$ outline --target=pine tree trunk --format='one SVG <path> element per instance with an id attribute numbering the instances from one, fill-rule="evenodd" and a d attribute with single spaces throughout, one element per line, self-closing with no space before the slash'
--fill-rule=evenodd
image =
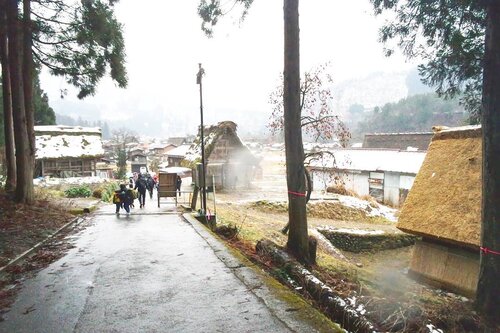
<path id="1" fill-rule="evenodd" d="M 304 156 L 301 127 L 300 96 L 300 74 L 299 21 L 298 0 L 284 0 L 284 98 L 284 124 L 287 180 L 289 207 L 289 230 L 287 247 L 302 263 L 309 263 L 309 256 L 307 226 L 304 167 Z"/>
<path id="2" fill-rule="evenodd" d="M 8 33 L 9 61 L 12 95 L 12 103 L 16 159 L 17 176 L 16 193 L 16 202 L 27 202 L 30 186 L 33 187 L 33 177 L 27 173 L 29 162 L 30 164 L 30 151 L 28 135 L 26 127 L 26 120 L 24 100 L 24 93 L 22 71 L 22 39 L 20 25 L 18 19 L 18 14 L 17 1 L 7 1 Z"/>
<path id="3" fill-rule="evenodd" d="M 33 73 L 34 67 L 32 51 L 31 4 L 31 0 L 23 0 L 23 71 L 22 69 L 23 77 L 24 97 L 25 105 L 26 129 L 28 137 L 29 151 L 29 163 L 25 166 L 26 170 L 24 170 L 29 180 L 26 184 L 26 188 L 24 202 L 31 203 L 34 199 L 34 194 L 33 183 L 36 147 L 35 146 L 34 117 L 33 92 Z"/>
<path id="4" fill-rule="evenodd" d="M 476 299 L 476 305 L 479 310 L 494 320 L 500 323 L 500 253 L 500 139 L 500 1 L 489 1 L 487 7 L 487 21 L 485 43 L 485 49 L 483 73 L 483 100 L 482 121 L 483 143 L 482 216 L 481 244 L 483 248 L 480 261 L 480 271 Z M 488 251 L 496 251 L 496 254 Z"/>
<path id="5" fill-rule="evenodd" d="M 7 20 L 6 13 L 6 4 L 5 0 L 1 0 L 0 3 L 0 62 L 2 69 L 2 81 L 3 103 L 4 129 L 5 144 L 4 142 L 5 154 L 6 182 L 5 190 L 11 192 L 16 188 L 16 172 L 15 155 L 14 140 L 13 125 L 12 102 L 9 65 L 8 58 Z"/>

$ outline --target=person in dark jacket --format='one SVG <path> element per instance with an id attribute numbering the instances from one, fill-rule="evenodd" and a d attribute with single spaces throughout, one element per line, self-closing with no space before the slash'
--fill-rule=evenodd
<path id="1" fill-rule="evenodd" d="M 180 198 L 181 195 L 181 190 L 182 180 L 180 176 L 178 175 L 177 174 L 176 183 L 176 189 Z"/>
<path id="2" fill-rule="evenodd" d="M 149 193 L 150 197 L 151 200 L 153 195 L 153 190 L 155 186 L 155 184 L 153 179 L 149 173 L 146 176 L 146 181 L 147 189 Z"/>
<path id="3" fill-rule="evenodd" d="M 114 195 L 113 200 L 116 206 L 116 214 L 119 214 L 121 207 L 125 210 L 127 215 L 131 214 L 130 213 L 130 207 L 133 203 L 134 197 L 131 189 L 127 188 L 127 184 L 120 184 L 120 189 L 115 191 Z"/>
<path id="4" fill-rule="evenodd" d="M 147 187 L 147 183 L 145 177 L 141 174 L 139 174 L 138 178 L 135 184 L 135 188 L 133 189 L 137 189 L 139 194 L 138 197 L 140 205 L 140 208 L 143 208 L 145 205 L 145 200 Z"/>

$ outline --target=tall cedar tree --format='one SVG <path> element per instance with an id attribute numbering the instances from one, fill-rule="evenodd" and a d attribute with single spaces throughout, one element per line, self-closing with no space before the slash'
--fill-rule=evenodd
<path id="1" fill-rule="evenodd" d="M 487 16 L 483 73 L 482 122 L 483 139 L 482 214 L 482 226 L 481 237 L 482 249 L 480 263 L 480 271 L 476 299 L 476 305 L 478 309 L 500 324 L 500 235 L 500 93 L 500 1 L 485 1 Z"/>
<path id="2" fill-rule="evenodd" d="M 98 82 L 108 71 L 119 87 L 125 87 L 127 83 L 126 72 L 124 65 L 125 60 L 124 43 L 121 26 L 114 17 L 113 8 L 114 0 L 83 0 L 70 3 L 57 0 L 46 0 L 42 2 L 33 2 L 36 7 L 32 12 L 32 0 L 23 0 L 23 15 L 21 21 L 17 0 L 1 0 L 0 5 L 0 13 L 6 13 L 7 25 L 1 24 L 0 28 L 7 39 L 6 57 L 2 56 L 2 69 L 8 64 L 10 85 L 3 85 L 3 96 L 11 96 L 14 132 L 16 167 L 16 201 L 30 203 L 33 199 L 34 139 L 33 82 L 34 69 L 33 56 L 37 63 L 49 68 L 52 74 L 66 77 L 67 82 L 79 88 L 79 99 L 94 94 Z M 12 156 L 6 153 L 8 174 L 12 172 Z M 7 106 L 4 110 L 6 117 L 9 109 Z M 6 142 L 8 132 L 6 128 Z M 6 91 L 9 86 L 11 91 Z"/>
<path id="3" fill-rule="evenodd" d="M 283 87 L 284 123 L 287 179 L 289 206 L 289 222 L 290 226 L 287 245 L 288 249 L 301 261 L 305 263 L 310 263 L 308 239 L 306 207 L 304 155 L 302 138 L 301 123 L 300 90 L 300 63 L 299 40 L 299 21 L 298 0 L 284 0 L 284 25 L 285 29 L 284 60 L 284 80 Z M 201 0 L 198 9 L 199 14 L 202 19 L 202 29 L 211 37 L 213 27 L 224 14 L 219 0 Z M 234 0 L 234 4 L 243 5 L 243 17 L 254 0 Z"/>
<path id="4" fill-rule="evenodd" d="M 15 190 L 16 184 L 16 171 L 13 125 L 12 102 L 10 74 L 8 52 L 7 24 L 6 3 L 7 0 L 0 0 L 0 8 L 5 10 L 0 11 L 0 62 L 2 69 L 2 85 L 3 127 L 5 155 L 6 184 L 5 189 L 10 192 Z"/>
<path id="5" fill-rule="evenodd" d="M 33 198 L 33 164 L 27 127 L 26 113 L 24 93 L 23 70 L 23 34 L 22 23 L 19 19 L 19 13 L 17 1 L 6 1 L 6 8 L 8 27 L 8 60 L 9 64 L 12 102 L 12 108 L 14 131 L 16 168 L 16 183 L 15 196 L 17 202 L 28 203 L 32 202 Z"/>

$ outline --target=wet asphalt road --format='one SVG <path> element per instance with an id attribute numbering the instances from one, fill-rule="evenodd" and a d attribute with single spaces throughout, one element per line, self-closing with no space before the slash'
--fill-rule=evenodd
<path id="1" fill-rule="evenodd" d="M 188 221 L 175 212 L 167 212 L 173 208 L 159 209 L 150 204 L 145 210 L 135 209 L 130 217 L 114 216 L 114 206 L 107 206 L 97 212 L 90 226 L 73 237 L 75 246 L 65 256 L 37 274 L 35 278 L 25 281 L 17 299 L 0 324 L 0 332 L 233 332 L 298 332 L 329 331 L 331 327 L 326 323 L 305 322 L 295 317 L 313 310 L 287 309 L 287 305 L 276 299 L 273 294 L 251 270 L 241 265 L 204 227 Z"/>

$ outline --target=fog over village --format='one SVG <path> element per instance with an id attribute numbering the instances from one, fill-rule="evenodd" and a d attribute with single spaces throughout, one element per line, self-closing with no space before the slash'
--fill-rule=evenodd
<path id="1" fill-rule="evenodd" d="M 424 0 L 280 0 L 153 0 L 141 2 L 129 0 L 0 0 L 0 332 L 399 332 L 403 333 L 500 332 L 500 154 L 500 1 Z"/>

